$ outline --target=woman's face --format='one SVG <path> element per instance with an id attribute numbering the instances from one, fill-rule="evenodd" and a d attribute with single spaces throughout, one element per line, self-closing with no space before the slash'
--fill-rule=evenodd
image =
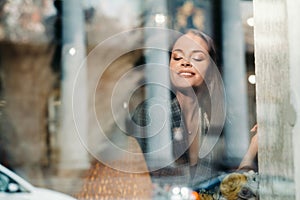
<path id="1" fill-rule="evenodd" d="M 199 86 L 203 83 L 205 75 L 210 64 L 210 57 L 208 51 L 208 46 L 205 40 L 200 37 L 195 35 L 192 33 L 187 33 L 179 38 L 176 42 L 173 47 L 171 56 L 170 61 L 171 79 L 172 83 L 176 88 L 180 88 L 195 87 Z"/>

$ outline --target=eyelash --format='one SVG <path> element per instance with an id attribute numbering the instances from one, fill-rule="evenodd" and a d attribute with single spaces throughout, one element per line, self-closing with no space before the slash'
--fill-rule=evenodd
<path id="1" fill-rule="evenodd" d="M 182 57 L 173 57 L 174 60 L 178 61 L 182 59 Z"/>
<path id="2" fill-rule="evenodd" d="M 191 58 L 195 61 L 201 61 L 205 59 L 199 58 L 200 59 L 196 58 Z"/>
<path id="3" fill-rule="evenodd" d="M 173 57 L 174 60 L 177 61 L 181 60 L 183 57 Z M 203 60 L 205 59 L 199 58 L 201 59 L 193 58 L 192 57 L 193 60 L 199 62 Z"/>

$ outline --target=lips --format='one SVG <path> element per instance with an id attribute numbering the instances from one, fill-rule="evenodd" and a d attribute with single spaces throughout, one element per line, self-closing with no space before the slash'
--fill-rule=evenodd
<path id="1" fill-rule="evenodd" d="M 187 78 L 193 77 L 195 74 L 194 72 L 188 71 L 179 71 L 177 74 L 182 77 Z"/>

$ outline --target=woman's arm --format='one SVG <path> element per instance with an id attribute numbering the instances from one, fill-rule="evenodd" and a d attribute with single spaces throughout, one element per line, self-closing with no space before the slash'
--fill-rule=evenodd
<path id="1" fill-rule="evenodd" d="M 251 130 L 251 132 L 255 132 L 255 134 L 252 138 L 247 152 L 244 157 L 238 169 L 240 169 L 252 167 L 256 156 L 258 152 L 258 142 L 257 127 L 258 129 L 257 123 Z"/>

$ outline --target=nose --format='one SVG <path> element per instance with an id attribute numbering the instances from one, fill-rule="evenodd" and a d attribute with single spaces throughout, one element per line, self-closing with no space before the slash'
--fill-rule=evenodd
<path id="1" fill-rule="evenodd" d="M 183 60 L 182 58 L 181 66 L 186 67 L 191 67 L 192 65 L 190 61 L 186 58 L 184 58 Z"/>

